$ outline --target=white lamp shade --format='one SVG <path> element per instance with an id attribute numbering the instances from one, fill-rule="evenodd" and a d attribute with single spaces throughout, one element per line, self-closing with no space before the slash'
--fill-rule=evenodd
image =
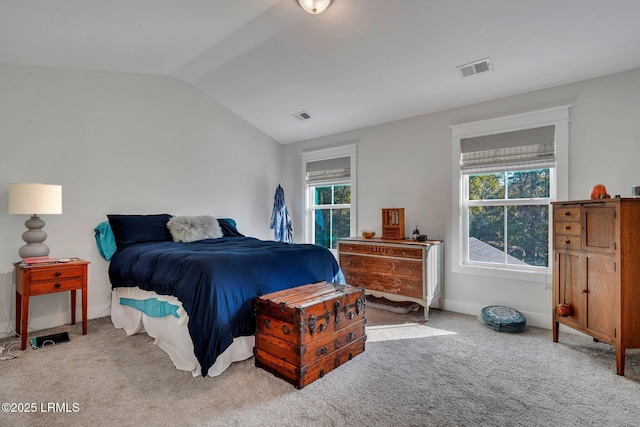
<path id="1" fill-rule="evenodd" d="M 12 214 L 28 214 L 32 215 L 45 214 L 62 214 L 62 190 L 60 185 L 52 185 L 33 183 L 9 183 L 9 194 L 8 211 Z"/>
<path id="2" fill-rule="evenodd" d="M 331 0 L 297 0 L 299 5 L 307 12 L 311 14 L 317 14 L 321 13 L 331 4 Z"/>

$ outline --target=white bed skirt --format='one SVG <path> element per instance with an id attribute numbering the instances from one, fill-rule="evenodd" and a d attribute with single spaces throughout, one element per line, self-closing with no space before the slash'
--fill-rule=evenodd
<path id="1" fill-rule="evenodd" d="M 129 335 L 145 332 L 154 339 L 154 343 L 167 353 L 177 369 L 191 372 L 194 377 L 201 376 L 201 367 L 195 356 L 193 344 L 187 327 L 188 317 L 179 300 L 172 296 L 159 295 L 153 292 L 142 290 L 136 287 L 114 288 L 112 296 L 111 318 L 115 327 L 122 329 Z M 233 344 L 223 353 L 219 356 L 214 364 L 208 369 L 208 376 L 218 376 L 228 368 L 233 362 L 245 360 L 253 356 L 254 336 L 235 338 Z M 162 317 L 152 317 L 132 307 L 120 305 L 120 298 L 127 298 L 139 300 L 154 298 L 178 306 L 179 318 L 169 315 Z"/>

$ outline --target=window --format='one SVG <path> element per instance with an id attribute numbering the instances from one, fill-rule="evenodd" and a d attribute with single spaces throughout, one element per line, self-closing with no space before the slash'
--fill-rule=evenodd
<path id="1" fill-rule="evenodd" d="M 465 235 L 467 248 L 463 262 L 489 265 L 540 268 L 549 266 L 549 211 L 552 168 L 531 170 L 512 170 L 508 171 L 465 175 L 465 212 L 467 216 Z"/>
<path id="2" fill-rule="evenodd" d="M 309 188 L 312 198 L 312 202 L 309 207 L 313 223 L 313 231 L 314 235 L 312 243 L 332 249 L 337 249 L 337 239 L 350 236 L 351 185 L 348 183 L 343 183 L 327 185 L 310 185 Z"/>
<path id="3" fill-rule="evenodd" d="M 355 181 L 354 177 L 355 165 L 355 145 L 346 146 L 311 152 L 303 153 L 303 171 L 305 179 L 305 242 L 311 243 L 326 247 L 335 252 L 337 248 L 337 240 L 354 234 L 356 229 L 355 222 Z"/>
<path id="4" fill-rule="evenodd" d="M 454 257 L 452 270 L 456 272 L 541 281 L 550 280 L 552 258 L 549 258 L 551 202 L 556 200 L 559 194 L 566 198 L 568 135 L 568 107 L 541 111 L 452 127 L 454 162 L 454 203 L 460 219 L 454 226 Z"/>

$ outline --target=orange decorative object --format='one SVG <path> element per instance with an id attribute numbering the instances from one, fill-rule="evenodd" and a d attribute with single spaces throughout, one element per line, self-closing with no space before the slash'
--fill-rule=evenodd
<path id="1" fill-rule="evenodd" d="M 596 184 L 593 188 L 591 192 L 590 197 L 592 200 L 606 198 L 610 198 L 610 195 L 608 194 L 605 186 L 601 184 Z"/>
<path id="2" fill-rule="evenodd" d="M 567 317 L 571 315 L 571 308 L 569 304 L 565 303 L 562 303 L 557 306 L 557 311 L 558 315 L 563 317 Z"/>

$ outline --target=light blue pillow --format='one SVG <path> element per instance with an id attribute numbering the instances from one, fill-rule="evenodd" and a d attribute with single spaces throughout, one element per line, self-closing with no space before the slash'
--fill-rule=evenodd
<path id="1" fill-rule="evenodd" d="M 114 235 L 110 225 L 108 221 L 104 221 L 94 228 L 95 236 L 96 243 L 100 254 L 105 260 L 109 261 L 117 249 Z"/>

